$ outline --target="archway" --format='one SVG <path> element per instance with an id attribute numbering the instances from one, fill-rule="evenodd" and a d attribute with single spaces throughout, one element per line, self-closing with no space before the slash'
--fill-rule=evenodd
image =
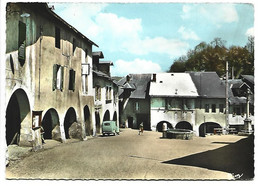
<path id="1" fill-rule="evenodd" d="M 189 122 L 185 121 L 180 121 L 182 122 L 178 122 L 175 127 L 177 129 L 184 129 L 193 130 L 193 128 L 191 124 Z"/>
<path id="2" fill-rule="evenodd" d="M 84 114 L 85 128 L 86 135 L 88 136 L 94 133 L 92 132 L 91 131 L 90 116 L 90 111 L 88 106 L 86 105 L 84 108 Z"/>
<path id="3" fill-rule="evenodd" d="M 65 116 L 64 123 L 65 136 L 67 140 L 69 137 L 69 129 L 72 124 L 72 123 L 76 122 L 76 113 L 74 108 L 72 107 L 70 107 L 67 112 Z"/>
<path id="4" fill-rule="evenodd" d="M 205 122 L 207 123 L 202 123 L 199 127 L 199 136 L 204 137 L 206 137 L 204 136 L 208 133 L 214 133 L 214 128 L 222 128 L 218 123 L 210 122 Z"/>
<path id="5" fill-rule="evenodd" d="M 96 126 L 96 133 L 100 133 L 100 117 L 99 112 L 95 112 L 95 116 Z"/>
<path id="6" fill-rule="evenodd" d="M 173 128 L 171 123 L 170 123 L 167 121 L 162 121 L 158 123 L 156 127 L 156 129 L 158 132 L 162 132 L 162 127 L 165 122 L 167 124 L 167 128 Z"/>
<path id="7" fill-rule="evenodd" d="M 107 110 L 104 115 L 103 120 L 104 121 L 109 121 L 110 119 L 110 114 L 109 110 Z"/>
<path id="8" fill-rule="evenodd" d="M 42 126 L 44 130 L 44 139 L 52 139 L 52 131 L 55 127 L 55 126 L 60 124 L 59 119 L 59 117 L 57 111 L 54 109 L 52 108 L 48 110 L 45 114 L 42 121 Z"/>
<path id="9" fill-rule="evenodd" d="M 117 121 L 117 112 L 115 110 L 113 117 L 113 121 Z"/>
<path id="10" fill-rule="evenodd" d="M 11 143 L 15 144 L 19 144 L 21 124 L 26 117 L 30 115 L 30 107 L 29 100 L 24 90 L 20 89 L 17 89 L 12 95 L 7 106 L 6 113 L 6 141 L 7 145 L 10 145 Z"/>

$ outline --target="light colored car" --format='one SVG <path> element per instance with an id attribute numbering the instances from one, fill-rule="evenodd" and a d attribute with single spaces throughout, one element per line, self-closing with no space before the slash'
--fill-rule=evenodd
<path id="1" fill-rule="evenodd" d="M 102 124 L 102 132 L 103 136 L 106 134 L 110 135 L 111 134 L 115 135 L 118 134 L 119 136 L 119 128 L 116 124 L 116 121 L 104 121 Z"/>

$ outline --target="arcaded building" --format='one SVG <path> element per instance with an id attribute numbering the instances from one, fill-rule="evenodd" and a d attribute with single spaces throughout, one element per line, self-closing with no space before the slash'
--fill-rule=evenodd
<path id="1" fill-rule="evenodd" d="M 41 131 L 40 127 L 44 128 L 44 139 L 55 139 L 63 142 L 72 137 L 83 139 L 96 133 L 95 108 L 95 94 L 93 74 L 92 46 L 96 44 L 52 11 L 52 7 L 48 7 L 47 3 L 8 3 L 6 9 L 6 68 L 5 72 L 6 82 L 5 96 L 6 118 L 6 141 L 8 145 L 15 143 L 24 146 L 35 146 L 35 148 L 41 148 L 41 141 L 40 137 Z"/>

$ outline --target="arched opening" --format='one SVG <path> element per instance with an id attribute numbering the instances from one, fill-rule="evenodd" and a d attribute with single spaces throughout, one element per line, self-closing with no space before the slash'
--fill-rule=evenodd
<path id="1" fill-rule="evenodd" d="M 14 144 L 19 144 L 21 124 L 26 117 L 30 114 L 30 107 L 29 100 L 24 90 L 20 89 L 17 89 L 12 95 L 7 106 L 6 113 L 6 139 L 7 145 Z"/>
<path id="2" fill-rule="evenodd" d="M 95 112 L 95 116 L 96 126 L 96 133 L 100 133 L 100 117 L 99 112 Z"/>
<path id="3" fill-rule="evenodd" d="M 110 114 L 109 110 L 107 110 L 104 115 L 103 120 L 104 121 L 110 121 Z"/>
<path id="4" fill-rule="evenodd" d="M 113 121 L 117 121 L 117 112 L 115 110 L 113 117 Z"/>
<path id="5" fill-rule="evenodd" d="M 59 117 L 57 111 L 54 109 L 52 108 L 48 110 L 45 114 L 42 121 L 42 126 L 44 130 L 44 136 L 43 134 L 44 139 L 52 139 L 52 131 L 55 127 L 55 126 L 60 124 L 59 119 Z"/>
<path id="6" fill-rule="evenodd" d="M 210 122 L 205 122 L 207 123 L 202 123 L 199 128 L 199 136 L 204 137 L 205 137 L 207 133 L 214 133 L 214 128 L 222 128 L 218 123 Z"/>
<path id="7" fill-rule="evenodd" d="M 65 136 L 67 140 L 69 137 L 69 129 L 72 124 L 72 123 L 76 122 L 76 113 L 74 109 L 75 108 L 70 107 L 67 112 L 65 116 L 64 123 Z"/>
<path id="8" fill-rule="evenodd" d="M 84 115 L 85 127 L 85 131 L 87 136 L 91 135 L 91 131 L 90 116 L 90 111 L 88 106 L 86 105 L 84 108 Z M 92 133 L 93 135 L 93 132 Z"/>
<path id="9" fill-rule="evenodd" d="M 182 122 L 177 123 L 175 127 L 177 129 L 184 129 L 193 130 L 193 128 L 191 124 L 189 122 L 185 121 L 180 121 Z"/>
<path id="10" fill-rule="evenodd" d="M 170 123 L 167 121 L 162 121 L 158 123 L 156 127 L 156 129 L 158 132 L 162 132 L 162 127 L 165 122 L 167 124 L 167 128 L 173 128 L 171 123 Z"/>

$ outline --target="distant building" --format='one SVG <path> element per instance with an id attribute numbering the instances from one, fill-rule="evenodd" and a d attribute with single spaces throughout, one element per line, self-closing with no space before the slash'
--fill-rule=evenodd
<path id="1" fill-rule="evenodd" d="M 143 123 L 144 129 L 147 130 L 151 130 L 150 123 L 150 107 L 149 86 L 151 78 L 151 74 L 131 74 L 118 81 L 119 91 L 119 97 L 120 101 L 119 105 L 120 119 L 120 124 L 126 127 L 133 128 L 137 129 L 141 123 Z"/>
<path id="2" fill-rule="evenodd" d="M 251 95 L 250 96 L 249 113 L 249 117 L 252 121 L 252 126 L 254 129 L 254 77 L 251 75 L 242 75 L 241 74 L 240 79 L 231 79 L 227 82 L 229 82 L 229 88 L 230 86 L 229 93 L 229 122 L 230 126 L 235 128 L 239 131 L 243 130 L 244 128 L 244 121 L 246 117 L 246 94 L 245 94 L 247 87 L 251 90 L 253 94 Z"/>
<path id="3" fill-rule="evenodd" d="M 145 74 L 131 74 L 119 81 L 120 103 L 120 122 L 127 127 L 134 128 L 138 128 L 138 125 L 142 122 L 146 123 L 146 129 L 157 131 L 161 131 L 163 123 L 167 124 L 168 128 L 172 128 L 189 129 L 195 131 L 196 135 L 204 136 L 207 133 L 213 133 L 215 128 L 226 128 L 225 105 L 225 83 L 221 81 L 218 75 L 214 72 L 186 72 L 184 73 L 167 73 Z M 143 117 L 138 116 L 140 113 Z M 137 119 L 139 118 L 146 118 L 144 119 Z"/>

